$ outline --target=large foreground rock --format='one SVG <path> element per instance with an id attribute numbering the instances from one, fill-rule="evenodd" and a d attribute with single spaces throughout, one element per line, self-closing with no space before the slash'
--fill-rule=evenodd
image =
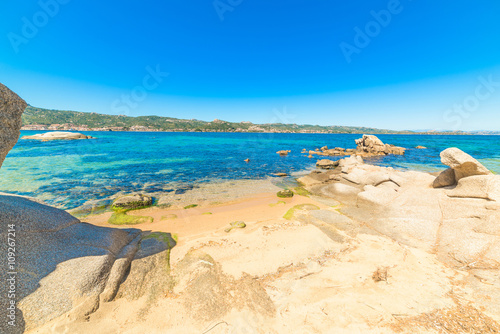
<path id="1" fill-rule="evenodd" d="M 477 175 L 491 175 L 492 173 L 485 167 L 470 155 L 457 148 L 449 148 L 441 152 L 441 157 L 442 163 L 450 167 L 454 170 L 455 174 L 456 182 L 465 177 Z"/>
<path id="2" fill-rule="evenodd" d="M 0 158 L 0 166 L 1 166 L 7 154 L 16 143 L 19 137 L 22 124 L 21 119 L 21 115 L 27 106 L 26 102 L 4 85 L 0 83 Z"/>
<path id="3" fill-rule="evenodd" d="M 34 201 L 32 199 L 4 194 L 0 196 L 0 221 L 5 232 L 11 226 L 16 235 L 11 235 L 11 240 L 15 246 L 15 262 L 9 269 L 4 260 L 0 277 L 3 282 L 13 277 L 17 285 L 15 301 L 17 306 L 15 327 L 11 327 L 4 322 L 0 322 L 0 333 L 16 333 L 35 328 L 55 318 L 64 315 L 74 319 L 81 319 L 97 310 L 100 303 L 112 300 L 116 295 L 134 260 L 144 262 L 146 257 L 155 258 L 156 254 L 164 254 L 168 247 L 159 247 L 142 254 L 140 260 L 136 255 L 144 235 L 138 229 L 116 229 L 99 227 L 81 222 L 66 212 Z M 6 320 L 10 299 L 3 297 L 1 301 L 0 316 Z M 8 284 L 0 284 L 1 296 L 7 296 Z M 8 245 L 6 241 L 0 245 L 1 254 L 8 254 Z M 135 277 L 139 274 L 132 270 L 127 276 Z M 17 272 L 13 276 L 7 272 Z"/>
<path id="4" fill-rule="evenodd" d="M 27 139 L 44 140 L 42 141 L 51 140 L 68 140 L 85 139 L 89 139 L 94 138 L 80 133 L 66 132 L 48 132 L 46 133 L 41 134 L 37 134 L 30 136 L 23 136 L 22 139 Z"/>

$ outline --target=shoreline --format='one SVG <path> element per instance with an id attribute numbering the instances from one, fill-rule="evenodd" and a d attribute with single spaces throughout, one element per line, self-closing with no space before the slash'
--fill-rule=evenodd
<path id="1" fill-rule="evenodd" d="M 445 135 L 454 136 L 500 136 L 500 134 L 496 133 L 491 134 L 487 133 L 470 133 L 466 132 L 462 133 L 434 132 L 389 133 L 381 132 L 303 132 L 281 131 L 209 131 L 205 130 L 201 131 L 169 130 L 105 130 L 79 129 L 75 128 L 63 129 L 31 129 L 21 128 L 21 131 L 32 131 L 36 132 L 43 131 L 57 131 L 80 132 L 114 132 L 137 133 L 153 133 L 157 132 L 166 133 L 238 133 L 261 134 L 317 134 L 332 135 L 330 134 L 339 135 L 343 134 L 350 135 L 361 135 L 365 134 L 378 135 L 417 135 L 440 136 L 447 136 Z"/>

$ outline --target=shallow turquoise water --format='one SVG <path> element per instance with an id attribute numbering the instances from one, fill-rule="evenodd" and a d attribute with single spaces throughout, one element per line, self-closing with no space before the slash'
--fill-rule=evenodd
<path id="1" fill-rule="evenodd" d="M 7 157 L 0 171 L 0 191 L 38 197 L 53 205 L 67 209 L 79 206 L 90 200 L 106 198 L 120 192 L 126 193 L 139 191 L 149 193 L 167 192 L 201 183 L 232 179 L 261 179 L 277 172 L 291 173 L 313 168 L 317 159 L 310 159 L 300 153 L 303 148 L 311 150 L 321 146 L 355 148 L 354 140 L 362 136 L 347 134 L 270 134 L 222 133 L 87 132 L 96 139 L 88 140 L 43 142 L 34 140 L 20 140 Z M 449 147 L 458 147 L 475 157 L 493 171 L 500 173 L 500 136 L 440 136 L 418 135 L 379 135 L 380 139 L 388 143 L 409 148 L 405 156 L 389 156 L 370 159 L 370 163 L 402 169 L 437 171 L 446 168 L 440 163 L 439 153 Z M 284 149 L 293 150 L 289 156 L 281 157 L 275 152 Z M 22 135 L 30 135 L 41 131 L 22 131 Z M 427 150 L 412 149 L 418 145 L 427 146 Z M 247 158 L 251 159 L 250 163 L 243 162 Z"/>

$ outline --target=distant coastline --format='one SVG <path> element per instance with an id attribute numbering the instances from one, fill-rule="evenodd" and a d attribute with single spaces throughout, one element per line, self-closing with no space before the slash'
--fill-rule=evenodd
<path id="1" fill-rule="evenodd" d="M 122 115 L 109 115 L 90 112 L 81 112 L 61 110 L 53 110 L 28 106 L 22 117 L 22 130 L 49 131 L 106 131 L 129 132 L 216 132 L 239 133 L 293 133 L 316 134 L 387 134 L 450 135 L 500 135 L 500 131 L 477 131 L 473 132 L 457 131 L 399 131 L 364 127 L 305 125 L 276 123 L 262 124 L 256 124 L 246 121 L 236 123 L 216 119 L 210 122 L 193 119 L 189 120 L 157 116 L 142 116 L 134 117 Z"/>

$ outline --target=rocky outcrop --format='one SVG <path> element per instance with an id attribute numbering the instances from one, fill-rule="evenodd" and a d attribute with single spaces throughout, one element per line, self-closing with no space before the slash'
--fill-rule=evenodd
<path id="1" fill-rule="evenodd" d="M 157 286 L 153 283 L 158 271 L 164 277 L 169 264 L 161 259 L 168 258 L 168 251 L 176 244 L 169 239 L 160 238 L 151 245 L 149 233 L 134 229 L 114 229 L 95 226 L 83 222 L 66 212 L 49 206 L 32 198 L 23 197 L 0 193 L 0 224 L 6 240 L 0 244 L 0 253 L 9 257 L 0 266 L 0 280 L 5 283 L 0 285 L 0 317 L 5 320 L 0 321 L 0 333 L 22 333 L 40 326 L 53 319 L 61 317 L 68 319 L 83 319 L 98 309 L 101 303 L 113 300 L 120 289 L 122 295 L 126 294 L 121 284 L 141 276 L 141 287 Z M 4 126 L 0 128 L 1 162 L 18 139 L 22 112 L 26 106 L 25 102 L 4 86 L 0 84 L 0 118 Z M 152 269 L 143 263 L 153 263 L 156 270 Z M 147 292 L 142 290 L 135 293 L 139 295 Z"/>
<path id="2" fill-rule="evenodd" d="M 404 155 L 406 150 L 405 148 L 383 143 L 379 138 L 373 135 L 363 135 L 363 137 L 355 141 L 357 148 L 355 149 L 348 149 L 337 147 L 329 150 L 327 146 L 322 147 L 321 149 L 311 150 L 308 153 L 310 158 L 312 155 L 329 156 L 339 156 L 356 155 L 365 157 L 385 155 L 393 154 L 396 155 Z M 302 153 L 306 153 L 305 149 Z"/>
<path id="3" fill-rule="evenodd" d="M 397 147 L 393 145 L 388 144 L 384 144 L 379 138 L 373 135 L 362 135 L 364 136 L 356 141 L 357 147 L 357 154 L 366 155 L 385 155 L 389 154 L 402 155 L 404 154 L 406 149 L 401 147 Z"/>
<path id="4" fill-rule="evenodd" d="M 18 273 L 15 277 L 18 289 L 16 293 L 18 312 L 18 321 L 23 321 L 25 329 L 31 329 L 66 313 L 71 317 L 82 318 L 98 308 L 100 295 L 105 289 L 116 290 L 137 250 L 141 234 L 139 230 L 123 230 L 103 228 L 83 223 L 64 211 L 36 202 L 31 199 L 4 194 L 0 196 L 0 221 L 14 226 L 15 234 L 16 263 L 13 271 Z M 121 271 L 115 268 L 117 261 L 122 258 L 125 262 L 125 267 Z M 0 245 L 2 253 L 7 254 L 7 243 Z M 0 313 L 7 309 L 2 307 Z"/>
<path id="5" fill-rule="evenodd" d="M 443 151 L 444 161 L 452 167 L 437 177 L 422 172 L 400 172 L 393 169 L 357 163 L 348 168 L 343 168 L 349 159 L 341 160 L 338 168 L 323 172 L 317 171 L 303 178 L 316 181 L 305 187 L 314 195 L 329 197 L 343 203 L 342 213 L 395 240 L 404 244 L 437 254 L 439 259 L 448 265 L 471 270 L 473 275 L 477 267 L 491 275 L 498 275 L 500 259 L 500 230 L 497 223 L 500 218 L 500 176 L 492 175 L 474 159 L 457 149 Z M 457 184 L 455 175 L 457 170 L 460 177 Z M 485 175 L 469 175 L 479 173 Z M 500 288 L 500 280 L 496 287 Z"/>
<path id="6" fill-rule="evenodd" d="M 275 152 L 281 156 L 286 156 L 292 151 L 288 150 L 282 150 Z"/>
<path id="7" fill-rule="evenodd" d="M 477 175 L 491 175 L 490 171 L 470 155 L 457 148 L 449 148 L 442 152 L 441 153 L 441 159 L 442 163 L 450 167 L 454 170 L 455 174 L 456 182 L 465 177 Z"/>
<path id="8" fill-rule="evenodd" d="M 433 184 L 433 188 L 438 188 L 452 186 L 456 185 L 460 180 L 471 176 L 484 175 L 492 175 L 492 173 L 478 161 L 468 154 L 457 148 L 449 148 L 440 153 L 442 163 L 450 167 L 450 168 L 442 172 L 436 179 Z"/>
<path id="9" fill-rule="evenodd" d="M 49 132 L 41 134 L 37 134 L 30 136 L 23 136 L 22 139 L 30 139 L 46 141 L 51 140 L 69 140 L 86 139 L 90 139 L 94 138 L 92 136 L 88 136 L 80 133 L 66 132 L 62 132 L 56 131 L 58 132 Z"/>
<path id="10" fill-rule="evenodd" d="M 317 161 L 316 166 L 317 168 L 324 169 L 331 169 L 336 167 L 340 164 L 339 163 L 338 161 L 333 161 L 328 159 L 325 159 Z"/>
<path id="11" fill-rule="evenodd" d="M 20 129 L 22 125 L 21 116 L 27 106 L 26 102 L 4 85 L 0 83 L 0 122 L 1 126 L 0 133 L 0 168 L 7 154 L 17 142 L 20 134 Z"/>

